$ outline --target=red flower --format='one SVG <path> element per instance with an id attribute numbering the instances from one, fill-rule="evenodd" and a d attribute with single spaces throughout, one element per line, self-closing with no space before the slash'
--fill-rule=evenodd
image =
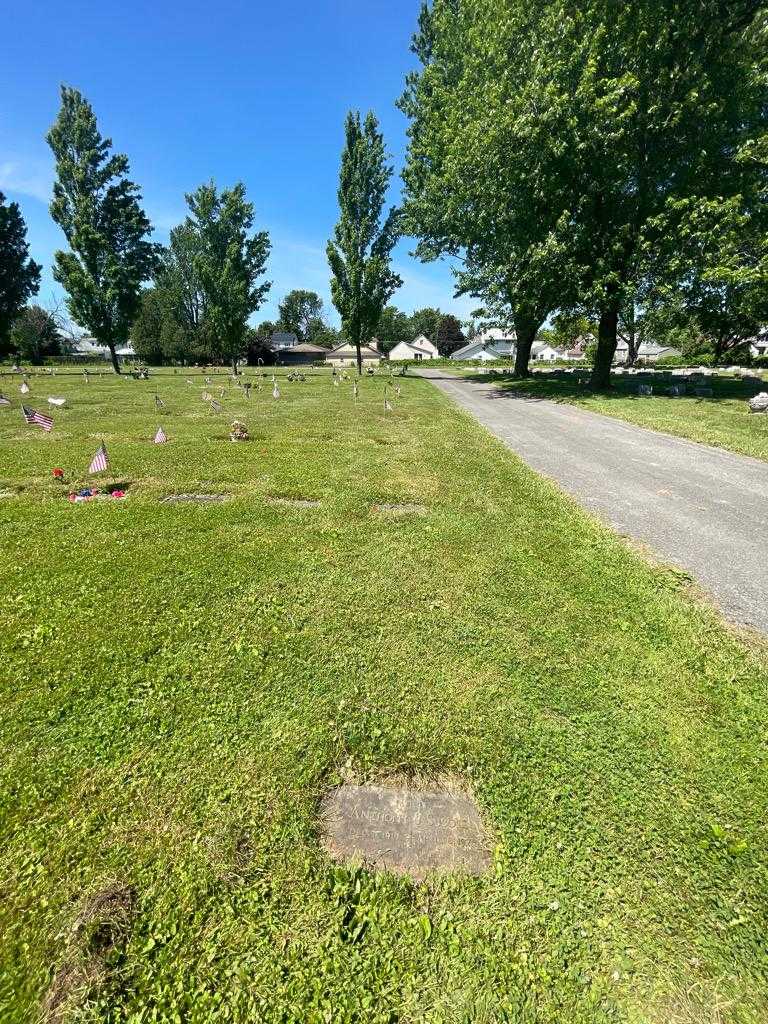
<path id="1" fill-rule="evenodd" d="M 60 468 L 55 468 L 51 471 L 54 478 L 60 480 L 64 478 L 64 471 Z"/>

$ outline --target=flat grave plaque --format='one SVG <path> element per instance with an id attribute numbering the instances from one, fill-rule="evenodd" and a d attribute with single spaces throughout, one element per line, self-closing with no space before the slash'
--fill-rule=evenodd
<path id="1" fill-rule="evenodd" d="M 491 866 L 491 858 L 485 831 L 476 803 L 466 794 L 443 791 L 420 791 L 412 788 L 351 785 L 343 785 L 327 796 L 322 809 L 323 846 L 334 860 L 361 860 L 380 869 L 421 879 L 430 871 L 462 872 L 477 875 L 485 873 Z"/>
<path id="2" fill-rule="evenodd" d="M 183 493 L 169 495 L 161 499 L 161 503 L 168 503 L 172 504 L 179 503 L 187 503 L 191 502 L 198 503 L 211 503 L 222 502 L 226 500 L 227 495 L 219 494 L 199 494 Z"/>
<path id="3" fill-rule="evenodd" d="M 321 503 L 319 499 L 299 498 L 275 497 L 270 497 L 267 499 L 270 504 L 287 507 L 307 509 L 319 507 Z"/>
<path id="4" fill-rule="evenodd" d="M 378 503 L 373 506 L 375 511 L 388 514 L 393 516 L 418 515 L 425 515 L 428 511 L 425 506 L 417 503 Z"/>

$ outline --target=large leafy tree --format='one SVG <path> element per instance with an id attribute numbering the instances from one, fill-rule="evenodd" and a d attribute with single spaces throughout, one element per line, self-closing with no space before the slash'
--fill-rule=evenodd
<path id="1" fill-rule="evenodd" d="M 312 341 L 312 333 L 317 330 L 322 322 L 323 302 L 320 296 L 313 291 L 302 289 L 295 289 L 287 293 L 282 302 L 278 304 L 279 329 L 295 333 L 301 342 L 307 342 Z"/>
<path id="2" fill-rule="evenodd" d="M 428 261 L 448 255 L 459 259 L 458 291 L 478 297 L 497 320 L 514 327 L 518 338 L 516 372 L 527 374 L 531 346 L 547 315 L 568 297 L 568 262 L 554 232 L 562 209 L 557 161 L 535 145 L 540 136 L 557 131 L 556 117 L 542 118 L 544 105 L 537 79 L 537 66 L 547 58 L 541 47 L 541 7 L 517 0 L 435 0 L 431 8 L 423 5 L 412 47 L 423 68 L 409 77 L 400 105 L 410 120 L 408 158 L 403 175 L 405 187 L 404 228 L 418 237 L 417 255 Z"/>
<path id="3" fill-rule="evenodd" d="M 115 373 L 120 371 L 115 349 L 127 341 L 131 324 L 139 307 L 141 284 L 152 276 L 156 263 L 158 246 L 149 241 L 151 226 L 140 204 L 141 197 L 137 186 L 127 178 L 129 163 L 126 155 L 110 153 L 112 141 L 100 135 L 93 109 L 78 90 L 64 86 L 61 91 L 61 110 L 47 137 L 56 161 L 56 176 L 51 214 L 64 233 L 71 250 L 55 254 L 54 278 L 68 291 L 67 306 L 74 320 L 89 329 L 97 340 L 109 349 Z"/>
<path id="4" fill-rule="evenodd" d="M 29 305 L 23 309 L 14 322 L 10 334 L 10 348 L 22 360 L 27 360 L 33 364 L 40 364 L 47 358 L 51 358 L 61 354 L 61 339 L 55 318 L 48 311 L 37 305 Z"/>
<path id="5" fill-rule="evenodd" d="M 443 315 L 440 310 L 432 307 L 423 307 L 413 312 L 410 317 L 410 324 L 411 340 L 422 335 L 434 342 L 436 335 L 438 326 Z"/>
<path id="6" fill-rule="evenodd" d="M 460 322 L 455 316 L 448 314 L 441 318 L 437 330 L 435 343 L 441 356 L 447 357 L 464 345 L 466 339 Z"/>
<path id="7" fill-rule="evenodd" d="M 377 328 L 376 334 L 382 352 L 387 353 L 400 342 L 414 340 L 413 325 L 410 317 L 393 305 L 388 305 L 383 310 Z"/>
<path id="8" fill-rule="evenodd" d="M 356 349 L 358 372 L 362 373 L 361 343 L 368 342 L 376 332 L 383 309 L 402 281 L 390 266 L 391 253 L 398 238 L 398 212 L 393 208 L 383 217 L 386 194 L 393 168 L 387 163 L 383 138 L 373 113 L 369 113 L 362 124 L 359 113 L 351 112 L 347 117 L 345 127 L 345 145 L 342 153 L 338 194 L 340 217 L 334 232 L 334 238 L 327 243 L 327 254 L 332 275 L 331 291 L 334 304 L 340 315 L 344 334 Z"/>
<path id="9" fill-rule="evenodd" d="M 552 5 L 558 18 L 545 26 L 546 60 L 538 67 L 545 122 L 557 115 L 558 130 L 538 138 L 537 149 L 542 162 L 558 168 L 555 206 L 560 212 L 556 230 L 574 279 L 578 303 L 598 316 L 598 342 L 592 381 L 595 387 L 607 387 L 622 309 L 635 300 L 646 281 L 656 288 L 673 282 L 681 238 L 697 230 L 696 209 L 714 199 L 725 201 L 750 189 L 754 169 L 736 159 L 742 146 L 764 130 L 766 113 L 764 19 L 757 17 L 765 5 L 753 0 L 635 0 L 629 5 L 610 0 L 588 0 L 577 5 L 563 1 Z"/>
<path id="10" fill-rule="evenodd" d="M 183 226 L 189 237 L 191 267 L 204 302 L 206 320 L 216 354 L 231 363 L 234 373 L 238 368 L 238 360 L 246 351 L 248 344 L 247 322 L 250 315 L 259 309 L 272 284 L 261 280 L 271 247 L 267 231 L 250 234 L 253 224 L 253 205 L 246 200 L 245 187 L 240 183 L 219 193 L 214 183 L 210 181 L 186 197 L 190 212 Z"/>
<path id="11" fill-rule="evenodd" d="M 29 247 L 26 236 L 26 226 L 17 203 L 6 203 L 4 195 L 0 192 L 0 356 L 7 354 L 9 338 L 12 325 L 30 297 L 36 294 L 39 287 L 41 267 L 29 257 Z"/>

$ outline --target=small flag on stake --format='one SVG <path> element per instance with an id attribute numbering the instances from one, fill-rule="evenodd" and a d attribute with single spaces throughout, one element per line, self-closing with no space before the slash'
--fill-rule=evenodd
<path id="1" fill-rule="evenodd" d="M 251 389 L 252 385 L 251 382 L 244 382 L 242 386 L 243 388 L 244 394 L 247 399 L 251 399 Z"/>
<path id="2" fill-rule="evenodd" d="M 23 416 L 28 424 L 34 424 L 38 425 L 47 432 L 50 432 L 53 426 L 53 421 L 52 417 L 37 411 L 25 405 L 22 405 Z"/>
<path id="3" fill-rule="evenodd" d="M 272 393 L 274 399 L 279 399 L 280 397 L 280 391 L 278 386 L 275 382 Z"/>
<path id="4" fill-rule="evenodd" d="M 154 439 L 154 444 L 159 444 L 166 443 L 168 439 L 162 427 L 163 426 L 159 426 Z"/>
<path id="5" fill-rule="evenodd" d="M 155 404 L 157 410 L 163 410 L 167 407 L 165 403 L 156 393 L 155 398 Z"/>
<path id="6" fill-rule="evenodd" d="M 354 402 L 357 403 L 358 399 L 359 391 L 357 382 L 355 381 L 353 384 L 353 392 Z"/>
<path id="7" fill-rule="evenodd" d="M 208 402 L 212 401 L 213 397 L 208 391 L 202 391 L 201 397 L 204 402 Z"/>
<path id="8" fill-rule="evenodd" d="M 399 385 L 395 385 L 395 394 L 397 398 L 400 398 L 401 394 L 401 389 Z"/>
<path id="9" fill-rule="evenodd" d="M 7 398 L 4 394 L 0 393 L 0 406 L 10 406 L 11 402 L 9 398 Z"/>
<path id="10" fill-rule="evenodd" d="M 214 399 L 212 399 L 210 403 L 210 409 L 214 414 L 218 414 L 222 412 L 223 408 L 220 402 L 219 402 Z"/>
<path id="11" fill-rule="evenodd" d="M 103 441 L 102 441 L 90 464 L 88 472 L 92 474 L 104 471 L 108 468 L 109 462 L 107 450 Z"/>
<path id="12" fill-rule="evenodd" d="M 334 386 L 339 387 L 340 383 L 338 377 L 334 375 L 333 380 L 333 382 Z"/>
<path id="13" fill-rule="evenodd" d="M 30 388 L 27 382 L 23 381 L 20 387 L 20 391 L 22 394 L 26 394 L 30 393 Z"/>

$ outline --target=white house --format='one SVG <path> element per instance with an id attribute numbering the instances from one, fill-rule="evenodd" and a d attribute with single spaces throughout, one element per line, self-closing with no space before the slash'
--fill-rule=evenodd
<path id="1" fill-rule="evenodd" d="M 411 342 L 400 342 L 391 349 L 388 356 L 389 360 L 412 360 L 416 361 L 429 360 L 439 358 L 439 353 L 437 348 L 425 335 L 421 335 Z"/>
<path id="2" fill-rule="evenodd" d="M 326 363 L 338 366 L 356 366 L 357 358 L 355 346 L 345 342 L 328 351 L 325 359 Z M 361 345 L 361 353 L 363 365 L 375 365 L 380 362 L 381 356 L 377 349 L 371 345 Z"/>
<path id="3" fill-rule="evenodd" d="M 273 332 L 270 338 L 269 346 L 272 351 L 278 351 L 289 348 L 292 348 L 299 344 L 298 336 L 293 332 Z"/>
<path id="4" fill-rule="evenodd" d="M 637 357 L 647 363 L 654 363 L 660 358 L 670 356 L 678 357 L 682 354 L 680 350 L 671 346 L 664 346 L 654 342 L 648 341 L 644 341 L 638 346 Z M 614 363 L 621 363 L 626 362 L 628 355 L 628 346 L 626 341 L 619 338 L 613 359 Z"/>
<path id="5" fill-rule="evenodd" d="M 766 333 L 753 338 L 750 342 L 749 346 L 752 357 L 768 356 L 768 333 Z"/>
<path id="6" fill-rule="evenodd" d="M 478 335 L 450 356 L 455 360 L 478 360 L 484 362 L 505 358 L 513 358 L 516 350 L 516 341 L 514 333 L 508 333 L 499 328 L 492 328 Z"/>
<path id="7" fill-rule="evenodd" d="M 567 357 L 564 352 L 544 342 L 534 342 L 531 348 L 531 360 L 537 362 L 550 362 L 558 360 L 563 360 Z"/>

